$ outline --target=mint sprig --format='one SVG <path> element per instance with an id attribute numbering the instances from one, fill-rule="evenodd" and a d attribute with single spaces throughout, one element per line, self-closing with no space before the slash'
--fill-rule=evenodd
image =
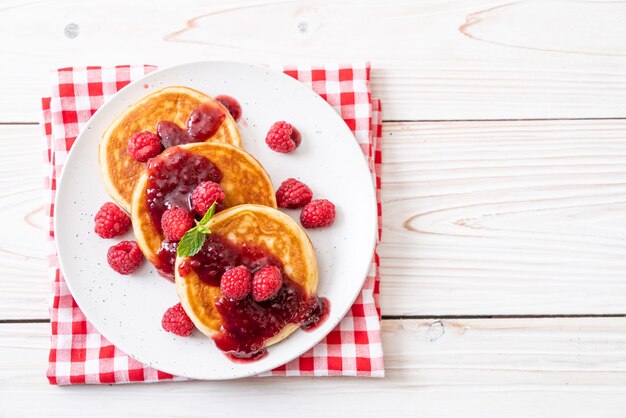
<path id="1" fill-rule="evenodd" d="M 215 213 L 216 203 L 213 203 L 199 222 L 196 222 L 196 226 L 187 231 L 179 242 L 177 249 L 177 255 L 181 257 L 188 257 L 197 254 L 201 249 L 206 239 L 206 235 L 211 233 L 210 229 L 207 228 L 207 225 Z"/>

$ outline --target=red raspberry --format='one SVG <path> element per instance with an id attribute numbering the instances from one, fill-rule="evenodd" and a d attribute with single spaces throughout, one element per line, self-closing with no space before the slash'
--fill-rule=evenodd
<path id="1" fill-rule="evenodd" d="M 228 270 L 221 276 L 220 287 L 222 295 L 233 300 L 242 300 L 251 292 L 252 286 L 252 279 L 250 271 L 245 266 L 242 265 Z"/>
<path id="2" fill-rule="evenodd" d="M 135 271 L 140 265 L 143 260 L 143 255 L 136 242 L 134 241 L 123 241 L 111 247 L 110 247 L 107 253 L 107 260 L 112 269 L 123 275 L 127 275 Z"/>
<path id="3" fill-rule="evenodd" d="M 266 143 L 274 151 L 282 153 L 288 153 L 293 151 L 301 144 L 301 135 L 297 129 L 287 122 L 283 121 L 273 123 L 266 137 Z"/>
<path id="4" fill-rule="evenodd" d="M 184 234 L 195 225 L 194 218 L 190 212 L 177 206 L 176 208 L 168 209 L 163 213 L 161 220 L 161 227 L 166 237 L 170 241 L 180 241 Z"/>
<path id="5" fill-rule="evenodd" d="M 275 265 L 266 265 L 254 274 L 252 282 L 252 296 L 253 300 L 259 302 L 271 299 L 278 293 L 283 283 L 281 271 Z"/>
<path id="6" fill-rule="evenodd" d="M 188 336 L 192 334 L 194 327 L 193 323 L 182 307 L 181 303 L 178 303 L 167 310 L 162 318 L 162 326 L 164 330 L 179 336 Z"/>
<path id="7" fill-rule="evenodd" d="M 194 212 L 200 216 L 203 216 L 214 202 L 217 202 L 216 208 L 216 212 L 222 209 L 222 203 L 225 198 L 225 194 L 220 185 L 217 183 L 210 181 L 200 182 L 191 195 L 191 204 Z"/>
<path id="8" fill-rule="evenodd" d="M 127 214 L 113 203 L 107 202 L 98 211 L 94 218 L 95 224 L 94 230 L 96 234 L 103 238 L 112 238 L 123 234 L 127 232 L 131 225 L 131 221 Z"/>
<path id="9" fill-rule="evenodd" d="M 289 178 L 283 182 L 276 192 L 276 198 L 278 206 L 284 208 L 296 208 L 303 207 L 311 201 L 312 197 L 312 191 L 307 185 L 293 178 Z"/>
<path id="10" fill-rule="evenodd" d="M 127 144 L 127 154 L 139 162 L 145 162 L 149 159 L 158 155 L 161 151 L 162 146 L 159 138 L 156 134 L 146 131 L 134 133 Z"/>
<path id="11" fill-rule="evenodd" d="M 313 200 L 303 208 L 300 218 L 301 224 L 306 228 L 312 228 L 325 227 L 331 225 L 334 221 L 336 212 L 334 204 L 329 201 L 324 199 Z"/>

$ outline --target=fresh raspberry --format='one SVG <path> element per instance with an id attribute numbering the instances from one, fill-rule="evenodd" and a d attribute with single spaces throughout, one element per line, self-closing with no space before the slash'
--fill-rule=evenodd
<path id="1" fill-rule="evenodd" d="M 300 220 L 302 225 L 306 228 L 312 228 L 325 227 L 331 225 L 334 221 L 336 212 L 334 204 L 329 201 L 324 199 L 313 200 L 304 207 L 301 213 Z"/>
<path id="2" fill-rule="evenodd" d="M 149 159 L 158 155 L 161 151 L 162 146 L 159 138 L 156 134 L 146 131 L 134 133 L 127 144 L 127 154 L 139 162 L 145 162 Z"/>
<path id="3" fill-rule="evenodd" d="M 283 182 L 276 192 L 276 198 L 278 206 L 284 208 L 296 208 L 303 207 L 311 201 L 313 195 L 311 189 L 303 183 L 293 178 L 289 178 Z"/>
<path id="4" fill-rule="evenodd" d="M 251 292 L 252 286 L 252 279 L 250 271 L 244 266 L 242 265 L 228 270 L 222 275 L 220 283 L 220 289 L 223 296 L 236 300 L 242 300 Z"/>
<path id="5" fill-rule="evenodd" d="M 194 227 L 194 217 L 190 212 L 177 206 L 176 208 L 168 209 L 163 213 L 161 220 L 161 227 L 167 239 L 171 241 L 179 241 L 188 230 Z"/>
<path id="6" fill-rule="evenodd" d="M 112 238 L 123 234 L 127 232 L 131 225 L 131 221 L 127 214 L 113 203 L 107 202 L 98 211 L 94 218 L 95 224 L 94 230 L 96 234 L 103 238 Z"/>
<path id="7" fill-rule="evenodd" d="M 266 143 L 274 151 L 282 153 L 288 153 L 293 151 L 301 144 L 301 134 L 297 129 L 287 122 L 283 121 L 273 123 L 266 137 Z"/>
<path id="8" fill-rule="evenodd" d="M 278 293 L 283 283 L 282 275 L 280 269 L 273 265 L 266 265 L 255 273 L 252 280 L 252 299 L 259 302 L 271 299 Z"/>
<path id="9" fill-rule="evenodd" d="M 127 275 L 135 271 L 140 265 L 143 260 L 143 255 L 136 242 L 134 241 L 123 241 L 111 247 L 110 247 L 107 253 L 107 260 L 112 269 L 123 275 Z"/>
<path id="10" fill-rule="evenodd" d="M 193 323 L 182 307 L 181 303 L 177 303 L 177 304 L 169 308 L 162 317 L 162 326 L 164 330 L 179 336 L 188 336 L 192 334 L 194 327 Z"/>
<path id="11" fill-rule="evenodd" d="M 210 181 L 200 182 L 191 195 L 191 204 L 194 212 L 200 216 L 203 216 L 214 202 L 217 202 L 216 208 L 216 212 L 222 209 L 222 204 L 225 198 L 225 194 L 220 185 L 217 183 Z"/>

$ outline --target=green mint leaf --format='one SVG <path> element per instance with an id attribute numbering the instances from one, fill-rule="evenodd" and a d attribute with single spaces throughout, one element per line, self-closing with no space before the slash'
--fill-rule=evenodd
<path id="1" fill-rule="evenodd" d="M 199 222 L 198 224 L 202 226 L 204 226 L 208 223 L 215 213 L 216 206 L 216 202 L 215 201 L 207 211 L 203 217 Z"/>
<path id="2" fill-rule="evenodd" d="M 196 228 L 201 232 L 204 234 L 210 234 L 211 232 L 211 230 L 200 224 L 199 224 L 194 228 Z"/>
<path id="3" fill-rule="evenodd" d="M 178 256 L 186 257 L 192 256 L 198 253 L 204 244 L 206 237 L 205 233 L 196 227 L 194 227 L 186 232 L 180 241 L 177 248 L 177 252 Z"/>
<path id="4" fill-rule="evenodd" d="M 215 213 L 216 203 L 214 202 L 194 228 L 192 228 L 186 232 L 178 244 L 177 251 L 178 256 L 185 257 L 193 256 L 199 252 L 204 244 L 206 237 L 206 235 L 211 233 L 210 229 L 206 227 L 206 226 Z"/>

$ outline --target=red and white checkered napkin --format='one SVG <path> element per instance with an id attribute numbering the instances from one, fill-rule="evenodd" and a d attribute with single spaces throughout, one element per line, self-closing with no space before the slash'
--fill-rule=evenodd
<path id="1" fill-rule="evenodd" d="M 128 356 L 105 339 L 89 322 L 78 307 L 69 291 L 59 267 L 54 242 L 53 218 L 56 183 L 70 148 L 84 125 L 98 108 L 115 93 L 130 82 L 155 69 L 151 66 L 119 66 L 115 67 L 77 67 L 60 69 L 53 73 L 53 91 L 51 97 L 42 99 L 46 170 L 45 175 L 46 203 L 50 231 L 47 250 L 50 268 L 49 273 L 53 281 L 53 296 L 50 310 L 52 333 L 47 377 L 52 384 L 151 382 L 183 379 L 151 368 Z M 300 357 L 263 375 L 310 376 L 344 375 L 349 376 L 384 376 L 380 326 L 379 289 L 379 258 L 375 253 L 364 287 L 351 309 L 334 330 L 320 343 Z M 382 125 L 380 101 L 371 97 L 369 82 L 370 69 L 368 64 L 360 65 L 313 67 L 285 67 L 284 72 L 309 86 L 326 100 L 343 118 L 354 134 L 368 160 L 376 183 L 380 234 L 381 208 L 379 194 L 380 190 L 381 142 Z"/>

